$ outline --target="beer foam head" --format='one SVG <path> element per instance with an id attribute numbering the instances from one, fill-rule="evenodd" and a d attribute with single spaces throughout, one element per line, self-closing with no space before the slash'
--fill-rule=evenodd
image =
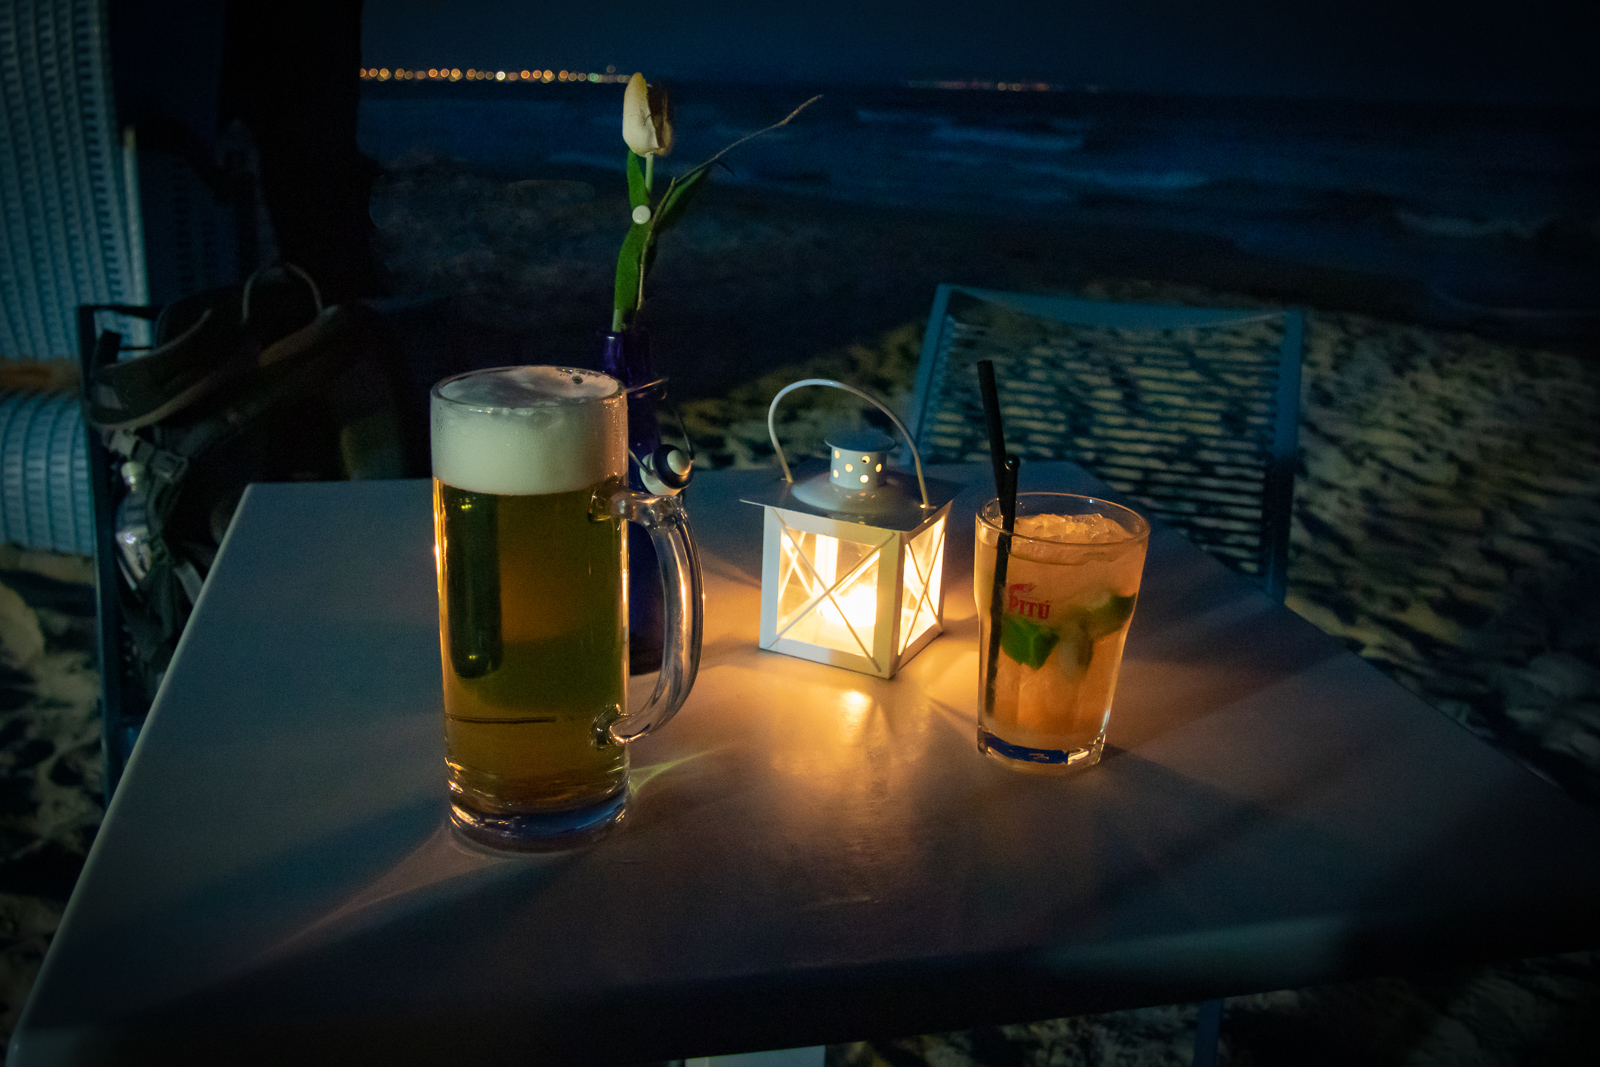
<path id="1" fill-rule="evenodd" d="M 608 477 L 626 475 L 626 400 L 618 381 L 606 375 L 585 370 L 537 366 L 503 368 L 450 378 L 435 387 L 431 407 L 432 472 L 442 482 L 469 491 L 508 495 L 528 495 L 564 492 L 591 486 Z"/>

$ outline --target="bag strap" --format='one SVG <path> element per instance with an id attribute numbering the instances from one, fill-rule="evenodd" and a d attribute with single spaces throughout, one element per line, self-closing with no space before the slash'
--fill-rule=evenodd
<path id="1" fill-rule="evenodd" d="M 152 534 L 158 534 L 176 501 L 181 483 L 193 462 L 223 441 L 245 431 L 259 416 L 285 399 L 307 389 L 325 371 L 340 342 L 353 326 L 353 315 L 341 304 L 325 309 L 314 321 L 262 350 L 252 365 L 262 373 L 261 386 L 244 391 L 229 405 L 157 446 L 125 427 L 109 431 L 104 435 L 109 450 L 143 465 L 153 481 L 146 498 L 146 515 Z"/>
<path id="2" fill-rule="evenodd" d="M 193 325 L 171 341 L 132 361 L 98 362 L 107 355 L 97 344 L 86 391 L 86 417 L 92 425 L 109 430 L 129 430 L 154 424 L 191 405 L 236 372 L 237 358 L 218 364 L 213 362 L 216 351 L 237 347 L 236 330 L 228 329 L 214 308 L 207 308 Z"/>
<path id="3" fill-rule="evenodd" d="M 260 316 L 251 316 L 251 299 L 258 282 L 267 277 L 267 267 L 252 274 L 241 291 L 219 290 L 197 297 L 202 310 L 196 319 L 179 333 L 137 359 L 118 361 L 116 347 L 95 344 L 85 384 L 85 419 L 103 430 L 133 430 L 159 422 L 189 407 L 223 385 L 262 365 L 258 360 L 277 338 L 263 338 L 253 326 Z M 302 281 L 310 292 L 318 315 L 323 309 L 320 291 L 311 277 L 299 268 L 287 263 L 271 273 Z"/>

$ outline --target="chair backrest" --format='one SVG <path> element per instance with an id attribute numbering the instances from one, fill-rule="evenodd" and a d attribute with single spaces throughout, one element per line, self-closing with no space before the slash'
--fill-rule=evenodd
<path id="1" fill-rule="evenodd" d="M 0 268 L 0 357 L 72 360 L 75 354 L 75 309 L 78 304 L 143 300 L 140 278 L 144 255 L 134 236 L 125 164 L 112 97 L 105 0 L 57 0 L 47 3 L 0 3 L 0 125 L 6 145 L 0 154 Z"/>
<path id="2" fill-rule="evenodd" d="M 1025 458 L 1070 459 L 1084 466 L 1155 519 L 1180 530 L 1198 545 L 1254 580 L 1270 597 L 1283 600 L 1297 447 L 1303 318 L 1299 310 L 1261 311 L 1124 304 L 994 291 L 945 284 L 938 287 L 921 355 L 909 426 L 925 462 L 988 460 L 988 449 L 974 364 L 986 358 L 994 362 L 1010 452 Z"/>

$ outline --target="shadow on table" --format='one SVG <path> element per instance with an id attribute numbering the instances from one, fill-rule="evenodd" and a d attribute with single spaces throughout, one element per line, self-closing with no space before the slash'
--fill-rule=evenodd
<path id="1" fill-rule="evenodd" d="M 453 838 L 446 823 L 446 806 L 442 797 L 399 807 L 290 848 L 205 876 L 175 875 L 176 888 L 145 901 L 128 897 L 99 909 L 105 918 L 91 936 L 60 944 L 52 964 L 67 970 L 96 968 L 99 957 L 145 961 L 141 973 L 127 977 L 138 996 L 119 991 L 117 1010 L 175 1002 L 199 988 L 291 959 L 313 956 L 360 932 L 510 880 L 527 890 L 557 875 L 571 856 L 505 857 L 476 851 Z M 105 1018 L 112 1009 L 76 996 L 36 1005 L 33 1027 L 70 1026 L 78 1019 Z M 191 930 L 180 946 L 167 935 L 174 928 Z M 402 860 L 386 865 L 384 857 L 399 854 Z M 92 958 L 71 959 L 75 951 Z"/>

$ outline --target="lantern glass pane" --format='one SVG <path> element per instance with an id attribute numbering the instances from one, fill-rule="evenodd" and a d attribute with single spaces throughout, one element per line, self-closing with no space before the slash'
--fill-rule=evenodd
<path id="1" fill-rule="evenodd" d="M 904 585 L 901 598 L 901 637 L 898 652 L 902 653 L 916 640 L 937 624 L 942 580 L 945 520 L 941 519 L 911 540 L 907 546 L 904 573 Z"/>
<path id="2" fill-rule="evenodd" d="M 881 555 L 875 547 L 786 527 L 781 534 L 779 568 L 780 592 L 778 597 L 776 627 L 780 636 L 834 650 L 871 657 L 876 611 L 877 584 Z"/>

